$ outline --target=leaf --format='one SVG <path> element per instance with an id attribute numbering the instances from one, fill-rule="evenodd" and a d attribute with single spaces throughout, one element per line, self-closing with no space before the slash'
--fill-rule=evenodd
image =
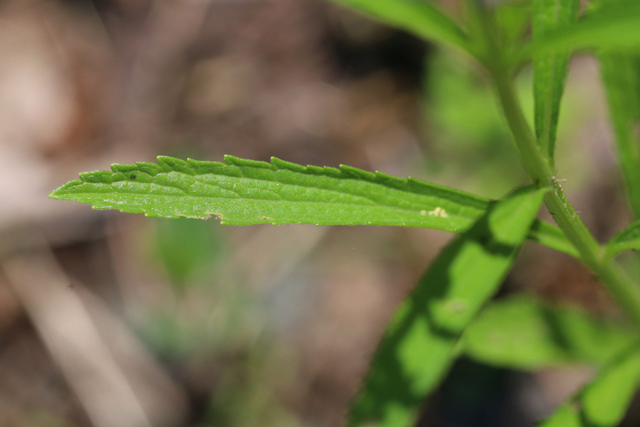
<path id="1" fill-rule="evenodd" d="M 428 0 L 333 0 L 337 3 L 349 7 L 387 24 L 407 31 L 424 39 L 444 44 L 467 52 L 469 43 L 468 37 L 454 21 Z"/>
<path id="2" fill-rule="evenodd" d="M 640 218 L 640 133 L 640 101 L 638 97 L 640 90 L 640 56 L 631 54 L 613 53 L 603 53 L 598 56 L 601 64 L 601 74 L 606 92 L 609 106 L 609 111 L 614 131 L 618 157 L 626 187 L 628 197 L 635 219 Z"/>
<path id="3" fill-rule="evenodd" d="M 636 346 L 614 360 L 589 384 L 583 389 L 581 393 L 560 407 L 551 417 L 541 424 L 541 427 L 612 427 L 618 425 L 622 420 L 634 394 L 640 384 L 640 349 Z"/>
<path id="4" fill-rule="evenodd" d="M 540 55 L 535 57 L 533 62 L 534 72 L 535 128 L 539 145 L 553 166 L 557 126 L 561 100 L 568 69 L 570 54 L 565 52 Z M 551 30 L 561 28 L 577 19 L 579 7 L 579 0 L 533 0 L 533 37 L 534 43 Z"/>
<path id="5" fill-rule="evenodd" d="M 599 319 L 578 308 L 546 304 L 534 298 L 519 296 L 495 302 L 485 308 L 468 328 L 463 337 L 464 352 L 473 359 L 489 364 L 519 369 L 532 369 L 576 363 L 603 364 L 631 344 L 637 337 L 633 330 L 616 322 Z"/>
<path id="6" fill-rule="evenodd" d="M 459 233 L 471 226 L 489 207 L 491 201 L 456 190 L 411 179 L 400 179 L 378 172 L 374 174 L 346 166 L 335 168 L 309 166 L 305 167 L 273 158 L 270 163 L 241 159 L 226 155 L 225 163 L 178 159 L 160 156 L 157 164 L 140 162 L 134 165 L 112 164 L 112 171 L 99 171 L 82 173 L 79 180 L 71 181 L 52 192 L 49 197 L 62 200 L 72 200 L 92 205 L 96 209 L 118 209 L 123 212 L 140 213 L 153 217 L 172 218 L 182 217 L 206 219 L 211 216 L 219 217 L 223 224 L 233 225 L 298 223 L 324 225 L 388 225 L 431 228 Z M 563 236 L 562 232 L 551 224 L 539 222 L 531 234 L 533 239 L 561 251 L 575 255 L 575 250 Z"/>
<path id="7" fill-rule="evenodd" d="M 397 427 L 413 425 L 422 400 L 434 391 L 446 373 L 456 354 L 455 348 L 463 331 L 486 301 L 494 294 L 508 272 L 541 205 L 545 191 L 526 188 L 515 192 L 496 204 L 467 231 L 459 236 L 441 252 L 412 292 L 395 311 L 373 360 L 362 390 L 352 406 L 349 426 L 392 426 Z"/>
<path id="8" fill-rule="evenodd" d="M 609 258 L 625 250 L 640 250 L 640 219 L 627 227 L 614 236 L 605 246 L 605 258 Z"/>
<path id="9" fill-rule="evenodd" d="M 574 23 L 559 28 L 546 33 L 521 51 L 521 59 L 525 59 L 533 55 L 539 55 L 588 49 L 603 49 L 621 51 L 628 51 L 637 49 L 640 45 L 640 3 L 635 0 L 625 0 L 621 1 L 607 2 L 603 7 L 593 8 Z"/>
<path id="10" fill-rule="evenodd" d="M 495 21 L 500 31 L 500 39 L 505 50 L 519 49 L 520 47 L 523 34 L 528 30 L 531 19 L 531 4 L 528 2 L 500 2 L 495 5 Z"/>
<path id="11" fill-rule="evenodd" d="M 488 201 L 462 192 L 411 179 L 405 180 L 378 173 L 374 174 L 346 166 L 336 168 L 304 167 L 273 158 L 270 163 L 241 159 L 227 155 L 224 163 L 189 160 L 185 161 L 169 157 L 158 157 L 158 164 L 112 165 L 112 172 L 104 171 L 82 173 L 79 180 L 68 182 L 50 195 L 54 198 L 92 204 L 95 209 L 118 209 L 124 212 L 139 213 L 154 217 L 173 218 L 181 217 L 198 218 L 219 217 L 223 224 L 236 225 L 269 223 L 274 224 L 296 223 L 326 225 L 345 225 L 358 224 L 416 226 L 452 231 L 460 231 L 466 228 L 487 209 Z"/>
<path id="12" fill-rule="evenodd" d="M 555 250 L 573 256 L 575 259 L 580 257 L 579 253 L 575 247 L 567 239 L 563 232 L 558 227 L 547 222 L 536 220 L 530 230 L 528 239 L 532 240 Z"/>

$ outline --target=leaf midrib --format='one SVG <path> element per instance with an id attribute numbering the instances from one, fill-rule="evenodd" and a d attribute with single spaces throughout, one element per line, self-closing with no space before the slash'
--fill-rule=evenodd
<path id="1" fill-rule="evenodd" d="M 117 194 L 155 197 L 174 198 L 182 199 L 186 198 L 202 200 L 225 200 L 238 201 L 263 202 L 288 203 L 305 204 L 321 204 L 339 206 L 377 207 L 407 212 L 422 213 L 426 209 L 413 209 L 400 207 L 392 205 L 381 204 L 365 197 L 356 196 L 370 201 L 374 204 L 346 203 L 306 200 L 298 201 L 283 199 L 277 200 L 252 198 L 241 196 L 234 198 L 214 196 L 200 196 L 186 193 L 183 189 L 153 182 L 153 184 L 163 187 L 179 190 L 183 192 L 183 195 L 167 194 L 152 194 L 143 192 L 133 191 L 122 192 L 116 191 L 112 192 Z M 446 219 L 453 218 L 472 221 L 476 218 L 446 212 L 447 217 L 440 217 L 437 215 L 429 215 L 430 211 L 426 211 L 425 217 Z M 294 187 L 307 188 L 313 188 L 317 189 L 318 187 L 289 184 L 282 184 Z M 109 193 L 86 193 L 98 196 L 103 196 Z M 337 194 L 346 194 L 333 190 L 326 190 L 321 188 L 322 190 L 331 191 Z M 102 184 L 113 188 L 113 185 L 102 183 Z M 266 180 L 260 180 L 258 181 L 273 182 Z M 234 190 L 227 190 L 236 193 Z M 248 180 L 253 178 L 244 178 Z M 152 183 L 143 183 L 147 185 Z M 470 208 L 476 210 L 475 208 Z"/>

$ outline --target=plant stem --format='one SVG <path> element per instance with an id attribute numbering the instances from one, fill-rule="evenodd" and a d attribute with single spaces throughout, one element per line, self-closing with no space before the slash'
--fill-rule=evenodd
<path id="1" fill-rule="evenodd" d="M 630 280 L 626 276 L 618 265 L 612 260 L 603 259 L 601 247 L 586 227 L 567 198 L 547 159 L 539 149 L 532 131 L 525 118 L 520 105 L 516 98 L 509 76 L 502 72 L 497 67 L 490 73 L 505 116 L 510 129 L 522 163 L 536 186 L 540 188 L 548 187 L 552 190 L 546 194 L 544 201 L 549 211 L 570 242 L 576 247 L 580 254 L 582 262 L 607 286 L 614 297 L 630 318 L 636 325 L 640 326 L 640 288 Z"/>
<path id="2" fill-rule="evenodd" d="M 534 182 L 538 188 L 553 186 L 554 182 L 554 175 L 549 162 L 542 153 L 526 120 L 522 111 L 520 104 L 516 98 L 511 79 L 499 69 L 494 70 L 490 70 L 491 76 L 505 117 L 509 126 L 521 161 L 525 169 Z"/>
<path id="3" fill-rule="evenodd" d="M 525 169 L 538 188 L 550 188 L 544 199 L 545 204 L 556 222 L 567 238 L 578 250 L 581 260 L 607 287 L 618 303 L 636 325 L 640 327 L 640 288 L 626 276 L 620 267 L 612 260 L 603 259 L 603 250 L 586 227 L 567 198 L 557 178 L 548 158 L 540 149 L 533 132 L 526 119 L 514 91 L 508 62 L 504 60 L 498 41 L 494 32 L 495 27 L 487 10 L 482 7 L 476 6 L 472 9 L 486 44 L 485 58 L 481 59 L 488 71 L 512 135 L 520 159 Z"/>

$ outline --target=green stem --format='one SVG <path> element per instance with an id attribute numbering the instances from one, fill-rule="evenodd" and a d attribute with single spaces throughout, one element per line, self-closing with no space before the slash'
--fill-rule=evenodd
<path id="1" fill-rule="evenodd" d="M 503 73 L 501 69 L 490 70 L 492 80 L 502 107 L 503 112 L 511 131 L 513 137 L 516 142 L 516 148 L 525 169 L 534 182 L 539 188 L 548 187 L 554 184 L 554 175 L 549 162 L 540 150 L 533 134 L 522 112 L 521 105 L 516 98 L 511 79 L 507 74 Z"/>
<path id="2" fill-rule="evenodd" d="M 549 211 L 570 242 L 574 245 L 579 252 L 583 262 L 606 285 L 617 301 L 635 323 L 640 326 L 640 288 L 626 277 L 618 265 L 612 261 L 603 259 L 601 247 L 586 227 L 567 198 L 558 180 L 554 177 L 553 172 L 545 156 L 539 151 L 538 146 L 531 130 L 525 119 L 512 87 L 510 80 L 501 74 L 492 74 L 497 93 L 523 165 L 538 188 L 549 187 L 553 190 L 546 194 L 544 201 Z"/>
<path id="3" fill-rule="evenodd" d="M 496 39 L 492 31 L 492 23 L 485 10 L 480 10 L 477 16 L 487 44 L 487 56 L 483 62 L 488 70 L 496 91 L 521 161 L 525 169 L 538 188 L 547 187 L 551 189 L 544 198 L 545 204 L 558 225 L 572 244 L 576 247 L 584 264 L 606 285 L 613 296 L 634 323 L 640 327 L 640 288 L 627 277 L 619 266 L 612 260 L 603 259 L 603 250 L 586 227 L 567 198 L 546 155 L 541 152 L 531 128 L 527 122 L 514 91 L 508 65 L 504 62 Z"/>

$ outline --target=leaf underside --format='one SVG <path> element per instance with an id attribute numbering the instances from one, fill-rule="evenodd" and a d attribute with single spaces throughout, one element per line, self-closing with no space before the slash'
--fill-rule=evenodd
<path id="1" fill-rule="evenodd" d="M 548 304 L 531 297 L 519 296 L 497 301 L 486 307 L 466 330 L 463 339 L 464 352 L 470 357 L 481 362 L 497 366 L 528 370 L 554 366 L 564 366 L 574 363 L 582 363 L 602 365 L 637 340 L 637 335 L 632 328 L 610 320 L 600 319 L 576 307 L 563 306 Z"/>
<path id="2" fill-rule="evenodd" d="M 460 232 L 466 229 L 489 208 L 492 201 L 459 191 L 410 178 L 404 179 L 393 177 L 379 172 L 373 173 L 346 166 L 338 168 L 302 166 L 272 157 L 270 163 L 225 156 L 225 163 L 193 160 L 182 160 L 160 155 L 157 164 L 141 162 L 131 165 L 114 164 L 111 171 L 99 171 L 82 173 L 79 180 L 71 181 L 52 192 L 50 197 L 62 200 L 72 200 L 92 205 L 94 209 L 117 209 L 123 212 L 142 213 L 149 217 L 171 218 L 184 217 L 205 219 L 211 217 L 219 218 L 223 224 L 232 225 L 266 224 L 377 225 L 431 228 L 452 232 Z M 534 224 L 530 238 L 555 249 L 575 256 L 576 252 L 557 227 L 541 221 Z"/>
<path id="3" fill-rule="evenodd" d="M 640 220 L 628 226 L 613 237 L 606 245 L 605 250 L 606 248 L 605 255 L 607 259 L 625 250 L 640 250 Z"/>
<path id="4" fill-rule="evenodd" d="M 590 383 L 575 397 L 563 405 L 548 419 L 539 426 L 541 427 L 615 427 L 621 422 L 632 399 L 640 383 L 640 349 L 636 346 L 625 351 L 609 363 L 595 379 Z"/>
<path id="5" fill-rule="evenodd" d="M 526 188 L 517 191 L 498 202 L 468 230 L 459 236 L 445 248 L 431 265 L 414 290 L 395 311 L 375 355 L 363 387 L 352 407 L 348 426 L 372 425 L 390 427 L 401 427 L 414 425 L 418 411 L 425 397 L 434 392 L 456 356 L 455 348 L 464 330 L 482 306 L 495 292 L 510 269 L 514 260 L 541 205 L 545 191 Z"/>

